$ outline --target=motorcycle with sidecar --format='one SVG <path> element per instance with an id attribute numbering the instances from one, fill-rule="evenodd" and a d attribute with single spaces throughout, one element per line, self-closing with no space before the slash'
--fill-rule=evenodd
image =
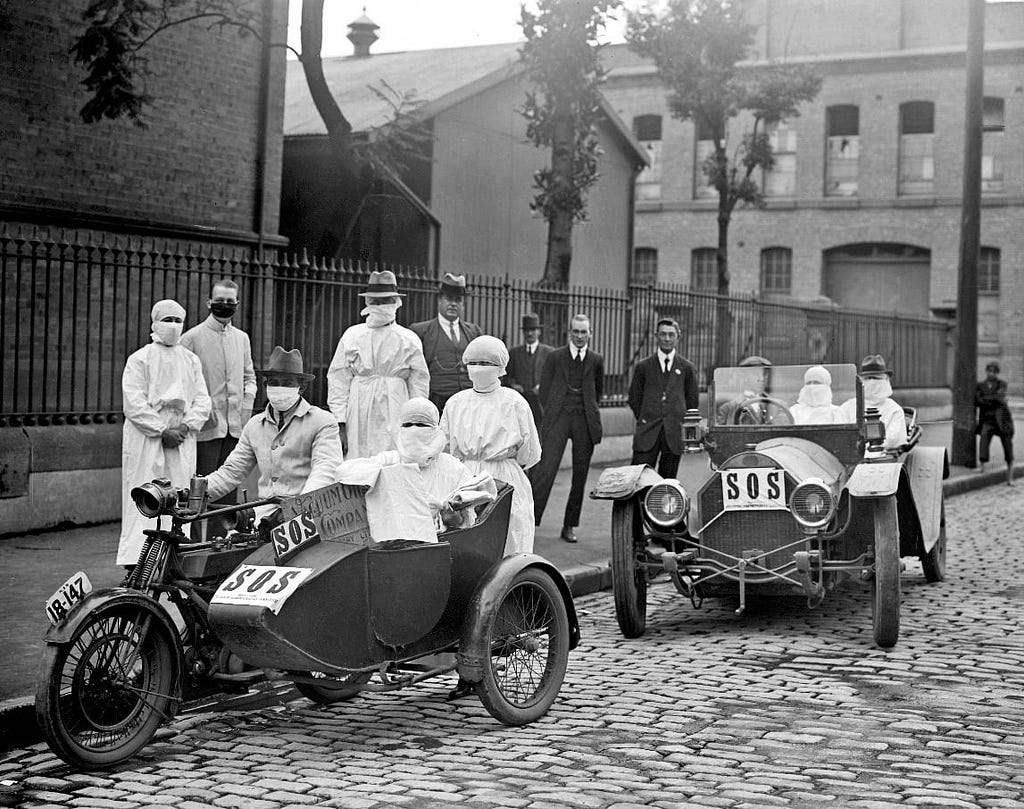
<path id="1" fill-rule="evenodd" d="M 612 580 L 617 622 L 624 637 L 639 637 L 646 629 L 647 584 L 663 572 L 696 609 L 706 597 L 739 597 L 738 615 L 745 610 L 748 592 L 806 595 L 809 608 L 817 606 L 841 581 L 852 580 L 870 585 L 873 641 L 882 648 L 894 646 L 899 636 L 902 557 L 919 557 L 927 582 L 939 582 L 945 577 L 946 532 L 942 481 L 949 473 L 945 447 L 921 446 L 922 431 L 915 409 L 903 408 L 908 437 L 906 444 L 887 448 L 879 411 L 866 407 L 854 365 L 828 365 L 835 402 L 856 401 L 856 418 L 848 423 L 798 424 L 790 408 L 796 403 L 808 366 L 741 367 L 716 369 L 708 395 L 709 411 L 705 420 L 697 409 L 687 413 L 682 426 L 684 450 L 675 479 L 664 479 L 649 467 L 639 465 L 605 469 L 590 497 L 612 500 Z"/>
<path id="2" fill-rule="evenodd" d="M 462 498 L 455 508 L 477 507 L 475 524 L 440 532 L 435 542 L 405 540 L 373 541 L 367 520 L 365 487 L 339 483 L 292 498 L 271 498 L 204 512 L 202 478 L 194 478 L 190 489 L 174 489 L 166 479 L 135 488 L 131 494 L 142 514 L 159 519 L 121 586 L 92 592 L 86 574 L 77 573 L 46 602 L 50 619 L 34 703 L 39 724 L 51 749 L 64 760 L 83 769 L 112 766 L 136 754 L 185 701 L 218 692 L 237 692 L 266 679 L 291 681 L 302 695 L 320 704 L 340 703 L 363 691 L 393 691 L 454 670 L 469 683 L 489 713 L 505 725 L 523 725 L 544 716 L 560 691 L 570 651 L 579 643 L 579 627 L 570 591 L 559 570 L 538 555 L 503 556 L 511 504 L 512 488 L 500 483 L 496 498 Z M 224 538 L 194 543 L 182 528 L 204 518 L 235 526 Z M 280 504 L 279 524 L 253 531 L 252 508 Z M 170 518 L 170 528 L 160 528 L 160 518 Z"/>

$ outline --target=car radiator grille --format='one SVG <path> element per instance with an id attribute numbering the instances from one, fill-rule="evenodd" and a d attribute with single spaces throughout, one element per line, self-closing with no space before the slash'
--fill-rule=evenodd
<path id="1" fill-rule="evenodd" d="M 802 537 L 801 529 L 788 511 L 778 510 L 736 511 L 723 513 L 702 531 L 700 546 L 736 557 L 743 558 L 745 554 L 755 550 L 765 552 L 767 556 L 757 561 L 759 565 L 773 569 L 792 568 L 794 551 L 804 549 L 805 542 L 795 546 L 790 544 Z M 701 553 L 705 558 L 714 559 L 724 565 L 731 564 L 727 559 L 712 553 Z M 756 577 L 757 573 L 748 569 L 748 575 Z M 787 545 L 791 546 L 783 550 L 777 549 Z"/>

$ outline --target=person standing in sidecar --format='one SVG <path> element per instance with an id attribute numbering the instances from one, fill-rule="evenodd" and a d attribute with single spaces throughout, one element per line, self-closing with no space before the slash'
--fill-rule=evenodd
<path id="1" fill-rule="evenodd" d="M 903 446 L 908 440 L 905 415 L 903 409 L 892 398 L 891 376 L 893 372 L 887 369 L 884 357 L 878 353 L 863 358 L 858 375 L 862 383 L 865 410 L 872 407 L 878 410 L 885 429 L 884 449 L 888 450 Z M 841 404 L 837 419 L 838 423 L 853 423 L 857 421 L 857 402 L 855 396 Z"/>
<path id="2" fill-rule="evenodd" d="M 238 442 L 221 467 L 208 476 L 208 495 L 212 501 L 238 487 L 254 469 L 258 468 L 258 495 L 260 499 L 276 496 L 291 496 L 314 490 L 335 482 L 335 471 L 343 459 L 335 420 L 329 412 L 308 403 L 301 395 L 305 387 L 315 376 L 304 372 L 302 357 L 298 349 L 287 350 L 276 345 L 262 373 L 268 402 L 266 409 L 252 417 L 243 428 Z M 274 510 L 273 506 L 261 507 L 264 514 Z"/>
<path id="3" fill-rule="evenodd" d="M 361 313 L 367 321 L 350 326 L 341 336 L 327 373 L 328 406 L 336 421 L 343 451 L 346 457 L 368 457 L 393 447 L 391 430 L 402 404 L 411 398 L 428 394 L 430 379 L 420 339 L 413 331 L 397 324 L 396 313 L 403 303 L 392 271 L 373 271 L 366 290 L 360 293 L 366 304 Z"/>
<path id="4" fill-rule="evenodd" d="M 682 451 L 682 420 L 687 410 L 699 408 L 699 394 L 695 368 L 689 361 L 679 356 L 676 350 L 680 329 L 675 320 L 664 318 L 657 322 L 656 333 L 658 349 L 654 354 L 638 363 L 633 373 L 628 394 L 628 404 L 636 419 L 631 463 L 656 466 L 661 477 L 672 478 L 676 475 Z"/>
<path id="5" fill-rule="evenodd" d="M 167 299 L 155 303 L 151 313 L 152 325 L 151 342 L 128 357 L 122 376 L 123 409 L 125 417 L 122 444 L 122 525 L 116 560 L 116 565 L 135 565 L 144 540 L 143 529 L 156 528 L 156 520 L 146 518 L 138 511 L 130 494 L 132 488 L 157 478 L 167 478 L 175 487 L 186 487 L 195 471 L 197 436 L 210 414 L 211 405 L 199 358 L 179 343 L 186 312 L 176 301 Z"/>
<path id="6" fill-rule="evenodd" d="M 535 534 L 533 490 L 524 470 L 540 461 L 541 445 L 530 406 L 522 395 L 511 388 L 502 386 L 499 379 L 505 373 L 509 355 L 504 343 L 496 337 L 481 335 L 471 341 L 461 356 L 474 387 L 454 394 L 449 400 L 441 416 L 441 427 L 448 439 L 448 451 L 461 460 L 475 473 L 488 472 L 494 478 L 512 484 L 513 490 L 510 519 L 504 555 L 532 552 Z"/>

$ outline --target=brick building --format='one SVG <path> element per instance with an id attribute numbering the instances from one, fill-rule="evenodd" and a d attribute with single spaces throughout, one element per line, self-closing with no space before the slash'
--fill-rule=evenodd
<path id="1" fill-rule="evenodd" d="M 735 210 L 729 233 L 731 289 L 771 299 L 812 299 L 849 308 L 946 317 L 955 316 L 964 136 L 966 9 L 964 0 L 816 0 L 748 0 L 747 19 L 759 25 L 749 70 L 774 59 L 808 64 L 824 78 L 819 96 L 772 134 L 778 164 L 766 178 L 767 208 Z M 1024 145 L 1024 4 L 1017 2 L 986 3 L 983 176 L 979 289 L 979 369 L 991 358 L 1001 359 L 1012 384 L 1024 391 Z M 638 178 L 633 278 L 685 284 L 695 288 L 714 287 L 717 201 L 699 169 L 704 147 L 692 123 L 672 119 L 653 66 L 622 45 L 605 51 L 610 73 L 604 94 L 647 149 L 653 164 Z"/>

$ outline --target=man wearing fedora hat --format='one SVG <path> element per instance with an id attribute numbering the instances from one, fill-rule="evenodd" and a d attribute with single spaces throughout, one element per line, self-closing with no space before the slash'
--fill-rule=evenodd
<path id="1" fill-rule="evenodd" d="M 885 358 L 878 353 L 863 358 L 858 375 L 862 385 L 864 405 L 865 410 L 872 408 L 878 409 L 885 430 L 884 449 L 892 449 L 903 446 L 908 440 L 905 415 L 902 407 L 893 400 L 891 382 L 892 371 L 887 368 Z M 836 421 L 840 423 L 851 423 L 857 421 L 857 402 L 855 397 L 846 401 L 841 405 Z"/>
<path id="2" fill-rule="evenodd" d="M 361 313 L 366 317 L 365 322 L 352 325 L 342 335 L 327 373 L 328 389 L 328 405 L 338 424 L 341 442 L 346 458 L 369 457 L 395 447 L 391 429 L 404 403 L 412 397 L 427 396 L 430 380 L 419 337 L 411 330 L 397 324 L 396 313 L 402 302 L 394 272 L 387 270 L 371 272 L 367 289 L 360 293 L 366 304 Z"/>
<path id="3" fill-rule="evenodd" d="M 306 384 L 316 377 L 304 372 L 302 357 L 298 349 L 287 350 L 276 345 L 262 373 L 268 402 L 265 409 L 251 418 L 243 428 L 238 443 L 221 466 L 208 476 L 208 493 L 212 501 L 238 487 L 254 469 L 258 468 L 258 495 L 260 499 L 274 496 L 291 496 L 314 490 L 335 482 L 335 471 L 343 459 L 339 443 L 337 426 L 330 413 L 307 402 L 302 396 Z M 264 507 L 264 511 L 271 511 L 273 507 Z"/>
<path id="4" fill-rule="evenodd" d="M 539 387 L 541 372 L 546 358 L 554 348 L 540 341 L 542 328 L 537 314 L 527 313 L 522 316 L 522 328 L 524 343 L 509 349 L 509 360 L 506 371 L 506 376 L 502 378 L 502 384 L 511 387 L 522 395 L 529 404 L 536 425 L 539 431 L 542 418 L 542 410 L 539 397 Z"/>
<path id="5" fill-rule="evenodd" d="M 465 309 L 466 281 L 465 276 L 446 272 L 441 280 L 438 293 L 437 318 L 412 324 L 410 328 L 421 340 L 423 353 L 429 372 L 429 398 L 441 412 L 449 399 L 454 393 L 473 387 L 461 357 L 468 344 L 482 333 L 479 327 L 461 319 Z"/>

